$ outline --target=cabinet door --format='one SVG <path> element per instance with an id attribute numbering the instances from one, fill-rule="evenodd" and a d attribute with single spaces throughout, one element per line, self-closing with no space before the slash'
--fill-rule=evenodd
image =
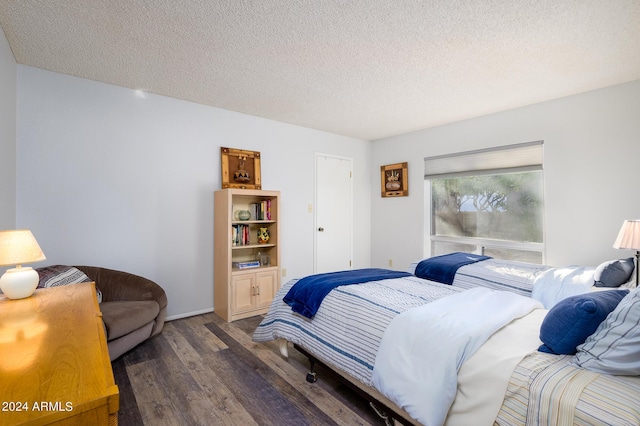
<path id="1" fill-rule="evenodd" d="M 253 307 L 253 299 L 255 283 L 255 274 L 249 273 L 250 274 L 232 275 L 231 288 L 232 294 L 231 307 L 232 314 L 240 313 L 251 310 Z"/>
<path id="2" fill-rule="evenodd" d="M 256 308 L 260 308 L 269 307 L 278 289 L 277 270 L 274 270 L 268 271 L 264 271 L 256 273 L 256 285 L 257 289 L 256 294 Z"/>

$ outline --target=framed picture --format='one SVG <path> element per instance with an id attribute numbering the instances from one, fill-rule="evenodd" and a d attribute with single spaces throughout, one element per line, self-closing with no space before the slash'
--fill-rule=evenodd
<path id="1" fill-rule="evenodd" d="M 253 189 L 261 189 L 260 160 L 260 152 L 237 149 L 233 148 L 221 147 L 222 188 Z"/>
<path id="2" fill-rule="evenodd" d="M 384 165 L 380 167 L 381 175 L 381 197 L 389 197 L 408 196 L 408 162 L 403 163 L 400 163 L 388 165 Z"/>

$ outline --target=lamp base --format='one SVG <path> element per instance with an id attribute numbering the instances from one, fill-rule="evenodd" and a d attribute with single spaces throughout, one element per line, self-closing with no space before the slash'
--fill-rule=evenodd
<path id="1" fill-rule="evenodd" d="M 10 299 L 21 299 L 31 296 L 37 287 L 39 280 L 38 273 L 30 267 L 15 267 L 7 270 L 0 278 L 0 290 Z"/>
<path id="2" fill-rule="evenodd" d="M 636 253 L 635 257 L 636 257 L 635 269 L 636 275 L 636 288 L 640 287 L 640 250 L 637 250 Z"/>

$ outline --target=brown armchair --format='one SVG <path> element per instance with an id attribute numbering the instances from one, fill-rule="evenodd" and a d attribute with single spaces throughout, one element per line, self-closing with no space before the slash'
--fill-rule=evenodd
<path id="1" fill-rule="evenodd" d="M 87 266 L 75 266 L 95 282 L 97 288 L 102 292 L 102 301 L 100 308 L 107 338 L 108 350 L 112 361 L 147 339 L 161 332 L 166 317 L 167 299 L 165 292 L 159 285 L 148 279 L 129 273 L 99 267 Z"/>

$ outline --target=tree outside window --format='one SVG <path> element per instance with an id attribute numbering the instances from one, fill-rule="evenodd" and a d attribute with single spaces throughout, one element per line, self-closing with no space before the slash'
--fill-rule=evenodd
<path id="1" fill-rule="evenodd" d="M 543 241 L 543 189 L 542 170 L 532 171 L 431 179 L 432 256 L 456 250 L 482 252 L 501 258 L 541 262 L 542 256 L 540 245 Z"/>

